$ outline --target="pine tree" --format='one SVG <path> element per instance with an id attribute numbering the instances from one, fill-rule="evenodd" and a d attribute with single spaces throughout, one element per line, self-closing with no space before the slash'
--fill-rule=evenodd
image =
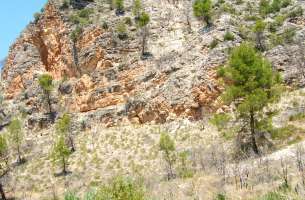
<path id="1" fill-rule="evenodd" d="M 62 167 L 62 174 L 65 175 L 67 174 L 67 170 L 68 160 L 71 154 L 71 152 L 65 142 L 65 139 L 63 135 L 59 135 L 61 136 L 58 136 L 53 147 L 51 154 L 52 161 L 56 164 L 60 164 Z"/>
<path id="2" fill-rule="evenodd" d="M 168 180 L 174 178 L 173 167 L 174 164 L 176 160 L 175 149 L 175 144 L 173 140 L 172 140 L 168 134 L 164 133 L 162 133 L 160 138 L 159 145 L 160 149 L 163 153 L 164 154 L 164 158 L 168 166 L 168 173 L 167 171 Z"/>
<path id="3" fill-rule="evenodd" d="M 75 150 L 74 140 L 73 137 L 70 132 L 71 122 L 71 117 L 67 114 L 65 114 L 57 121 L 56 126 L 56 130 L 59 135 L 63 135 L 65 139 L 66 142 L 70 147 L 71 152 L 74 152 Z"/>
<path id="4" fill-rule="evenodd" d="M 48 105 L 49 111 L 49 113 L 53 113 L 52 112 L 51 100 L 50 95 L 54 87 L 53 84 L 53 80 L 52 76 L 51 76 L 48 74 L 44 74 L 40 76 L 38 80 L 39 84 L 43 91 Z"/>
<path id="5" fill-rule="evenodd" d="M 278 100 L 279 94 L 280 75 L 272 70 L 272 66 L 261 54 L 257 53 L 253 46 L 247 43 L 244 43 L 235 48 L 232 53 L 227 67 L 220 70 L 219 75 L 224 77 L 228 83 L 232 83 L 226 88 L 223 98 L 227 103 L 235 102 L 239 116 L 248 126 L 251 134 L 251 145 L 253 150 L 256 154 L 260 154 L 256 141 L 256 133 L 259 128 L 259 120 L 264 108 L 270 103 Z"/>
<path id="6" fill-rule="evenodd" d="M 211 25 L 212 9 L 212 4 L 211 0 L 195 0 L 195 1 L 193 5 L 193 12 L 196 18 L 203 19 L 206 23 L 208 27 Z"/>
<path id="7" fill-rule="evenodd" d="M 22 132 L 22 124 L 20 120 L 19 119 L 16 119 L 12 120 L 8 127 L 8 134 L 10 141 L 11 144 L 14 149 L 16 149 L 17 153 L 17 163 L 21 164 L 23 160 L 21 154 L 21 147 L 24 137 L 23 133 Z"/>
<path id="8" fill-rule="evenodd" d="M 139 16 L 137 23 L 140 29 L 141 29 L 142 43 L 141 41 L 142 45 L 142 49 L 141 51 L 142 57 L 145 53 L 146 46 L 148 33 L 148 28 L 147 26 L 150 21 L 150 17 L 149 16 L 146 12 L 142 12 Z"/>

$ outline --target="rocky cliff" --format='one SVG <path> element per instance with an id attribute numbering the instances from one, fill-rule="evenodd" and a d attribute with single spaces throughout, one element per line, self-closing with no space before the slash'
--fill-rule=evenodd
<path id="1" fill-rule="evenodd" d="M 152 56 L 143 60 L 140 55 L 141 43 L 136 25 L 132 24 L 128 27 L 128 40 L 120 41 L 116 36 L 116 25 L 121 20 L 132 19 L 132 14 L 127 12 L 125 16 L 117 16 L 102 2 L 83 1 L 72 8 L 63 8 L 61 1 L 49 1 L 46 5 L 43 12 L 26 28 L 10 49 L 7 61 L 2 71 L 3 91 L 5 98 L 18 104 L 21 100 L 26 105 L 25 110 L 30 114 L 41 112 L 43 108 L 41 100 L 37 95 L 41 92 L 37 82 L 38 76 L 43 73 L 50 73 L 57 83 L 57 89 L 52 96 L 56 109 L 60 112 L 87 113 L 106 123 L 113 124 L 126 119 L 136 123 L 155 122 L 160 123 L 181 117 L 193 120 L 199 119 L 212 110 L 219 108 L 217 98 L 221 91 L 222 86 L 217 83 L 216 68 L 226 62 L 227 49 L 238 44 L 244 39 L 235 23 L 239 19 L 235 16 L 228 14 L 219 15 L 212 30 L 203 32 L 199 21 L 193 17 L 191 11 L 187 8 L 191 6 L 190 1 L 175 5 L 162 2 L 158 5 L 152 1 L 145 2 L 146 9 L 151 16 L 150 31 L 148 42 L 148 49 Z M 302 85 L 304 81 L 302 68 L 304 63 L 300 62 L 301 55 L 300 46 L 292 44 L 273 48 L 265 52 L 277 69 L 282 71 L 287 82 L 291 84 Z M 80 6 L 92 10 L 89 19 L 91 24 L 85 25 L 81 34 L 75 43 L 71 38 L 71 34 L 77 27 L 70 19 Z M 293 18 L 283 26 L 296 27 L 298 40 L 304 38 L 303 18 Z M 224 41 L 223 36 L 229 29 L 235 36 L 233 41 Z M 210 42 L 214 39 L 221 42 L 215 49 L 209 49 Z M 127 2 L 127 10 L 131 10 L 131 2 Z M 103 28 L 103 23 L 108 25 Z"/>
<path id="2" fill-rule="evenodd" d="M 28 25 L 21 35 L 10 49 L 7 61 L 2 71 L 3 89 L 5 99 L 18 102 L 20 98 L 24 101 L 28 113 L 40 112 L 42 108 L 41 101 L 37 95 L 41 92 L 37 83 L 38 76 L 43 73 L 49 73 L 58 83 L 59 92 L 55 91 L 53 97 L 58 107 L 63 107 L 66 112 L 86 112 L 93 111 L 100 114 L 100 120 L 113 123 L 125 118 L 138 123 L 150 122 L 154 121 L 158 123 L 179 117 L 186 117 L 193 120 L 201 118 L 204 113 L 212 110 L 220 90 L 216 82 L 215 68 L 225 61 L 225 57 L 220 51 L 208 52 L 200 45 L 195 45 L 204 39 L 199 35 L 188 34 L 180 18 L 174 18 L 175 21 L 169 22 L 174 29 L 162 28 L 163 20 L 153 20 L 151 27 L 151 38 L 149 47 L 152 52 L 152 57 L 142 61 L 139 54 L 140 44 L 136 38 L 137 32 L 132 26 L 130 39 L 126 41 L 115 41 L 114 28 L 104 29 L 94 23 L 85 27 L 81 36 L 74 45 L 69 36 L 75 26 L 69 21 L 67 13 L 74 12 L 60 9 L 60 2 L 48 1 L 42 14 L 37 17 L 36 21 Z M 152 20 L 159 15 L 163 16 L 165 11 L 152 9 Z M 161 52 L 155 52 L 163 42 L 169 43 Z M 100 8 L 99 4 L 91 2 L 86 6 Z M 172 34 L 171 41 L 166 41 L 163 35 Z M 110 19 L 109 24 L 114 27 L 115 20 Z M 195 55 L 194 47 L 198 49 Z M 108 13 L 103 13 L 106 17 Z"/>

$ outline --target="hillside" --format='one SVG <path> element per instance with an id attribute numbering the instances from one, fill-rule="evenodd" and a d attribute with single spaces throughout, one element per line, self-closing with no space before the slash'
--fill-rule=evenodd
<path id="1" fill-rule="evenodd" d="M 305 199 L 305 111 L 304 107 L 305 93 L 305 2 L 300 0 L 274 0 L 270 1 L 236 0 L 158 1 L 150 0 L 49 0 L 41 12 L 34 15 L 34 20 L 25 29 L 11 47 L 1 73 L 0 146 L 0 158 L 6 161 L 0 170 L 5 171 L 0 178 L 2 188 L 7 197 L 19 200 L 67 199 L 74 194 L 82 199 L 106 200 L 134 200 L 159 199 L 174 200 L 239 199 L 246 200 Z M 124 177 L 116 184 L 121 184 L 128 178 L 132 180 L 127 190 L 131 190 L 133 198 L 122 192 L 125 188 L 119 185 L 121 196 L 106 197 L 115 187 L 109 189 L 115 177 Z"/>

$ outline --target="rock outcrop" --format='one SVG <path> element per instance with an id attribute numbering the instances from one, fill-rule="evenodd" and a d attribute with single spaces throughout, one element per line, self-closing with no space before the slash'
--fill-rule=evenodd
<path id="1" fill-rule="evenodd" d="M 10 49 L 6 64 L 2 71 L 3 87 L 4 95 L 7 100 L 17 100 L 22 96 L 26 96 L 25 104 L 29 107 L 37 107 L 37 112 L 42 112 L 43 104 L 38 94 L 41 92 L 37 84 L 37 77 L 43 73 L 49 73 L 57 82 L 61 82 L 58 88 L 59 92 L 55 91 L 52 98 L 60 99 L 60 107 L 67 112 L 85 113 L 91 111 L 106 112 L 105 119 L 98 120 L 115 122 L 125 119 L 139 123 L 154 122 L 161 123 L 179 117 L 187 117 L 194 120 L 202 117 L 204 113 L 208 111 L 220 92 L 216 82 L 215 69 L 213 69 L 217 64 L 211 67 L 190 63 L 182 63 L 183 58 L 179 58 L 180 63 L 166 55 L 162 55 L 142 62 L 140 58 L 130 59 L 132 54 L 138 58 L 137 51 L 138 45 L 136 39 L 125 46 L 121 46 L 117 41 L 113 41 L 113 33 L 94 25 L 89 26 L 84 29 L 82 35 L 74 45 L 70 38 L 73 27 L 65 17 L 65 13 L 53 2 L 48 2 L 41 16 L 27 27 Z M 128 57 L 127 63 L 123 63 L 122 56 Z M 185 53 L 180 52 L 180 56 L 186 57 Z M 75 52 L 77 57 L 77 64 L 75 60 Z M 179 57 L 174 54 L 174 58 Z M 162 68 L 158 69 L 161 64 Z"/>
<path id="2" fill-rule="evenodd" d="M 52 94 L 52 100 L 57 111 L 73 113 L 92 118 L 112 125 L 118 122 L 127 120 L 138 123 L 145 123 L 150 122 L 161 123 L 179 118 L 187 118 L 191 120 L 198 120 L 208 113 L 219 108 L 221 102 L 217 99 L 222 90 L 217 80 L 216 72 L 217 67 L 226 63 L 228 54 L 228 49 L 239 44 L 243 41 L 236 26 L 230 23 L 238 19 L 228 14 L 224 14 L 215 20 L 215 26 L 208 30 L 202 30 L 201 24 L 184 8 L 191 5 L 178 4 L 178 7 L 167 3 L 161 4 L 155 10 L 152 6 L 145 9 L 151 14 L 152 21 L 149 26 L 150 32 L 148 47 L 152 56 L 143 60 L 139 54 L 141 42 L 136 26 L 132 24 L 128 26 L 128 40 L 119 40 L 116 35 L 115 28 L 122 17 L 116 16 L 115 12 L 93 1 L 72 1 L 71 7 L 63 8 L 61 0 L 48 2 L 42 14 L 26 28 L 10 49 L 7 61 L 2 71 L 3 91 L 6 100 L 18 105 L 25 105 L 28 114 L 43 113 L 44 104 L 41 98 L 41 90 L 36 82 L 41 73 L 48 73 L 54 78 L 55 88 Z M 301 46 L 285 45 L 280 45 L 269 50 L 265 53 L 274 65 L 276 69 L 283 72 L 285 81 L 290 84 L 305 85 L 304 78 Z M 84 8 L 91 9 L 94 13 L 89 15 L 88 24 L 82 27 L 82 32 L 75 42 L 71 37 L 71 33 L 79 26 L 70 21 L 70 17 Z M 296 20 L 291 19 L 288 23 L 299 27 L 298 37 L 302 39 L 303 29 L 300 24 L 302 19 Z M 223 36 L 229 29 L 234 35 L 234 41 L 226 41 Z M 211 50 L 210 45 L 212 40 L 217 40 L 219 44 Z M 155 5 L 155 2 L 147 1 L 148 5 Z M 189 21 L 189 25 L 185 24 L 185 16 Z M 131 2 L 127 1 L 125 6 L 130 6 Z M 132 13 L 126 13 L 128 18 Z M 107 26 L 104 20 L 107 16 Z"/>

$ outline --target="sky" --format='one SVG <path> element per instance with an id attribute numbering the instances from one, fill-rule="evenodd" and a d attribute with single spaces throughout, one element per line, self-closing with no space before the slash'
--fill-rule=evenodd
<path id="1" fill-rule="evenodd" d="M 33 20 L 34 13 L 39 12 L 45 4 L 47 0 L 1 0 L 0 13 L 0 60 L 4 59 L 7 55 L 10 46 L 19 35 L 29 22 Z"/>

